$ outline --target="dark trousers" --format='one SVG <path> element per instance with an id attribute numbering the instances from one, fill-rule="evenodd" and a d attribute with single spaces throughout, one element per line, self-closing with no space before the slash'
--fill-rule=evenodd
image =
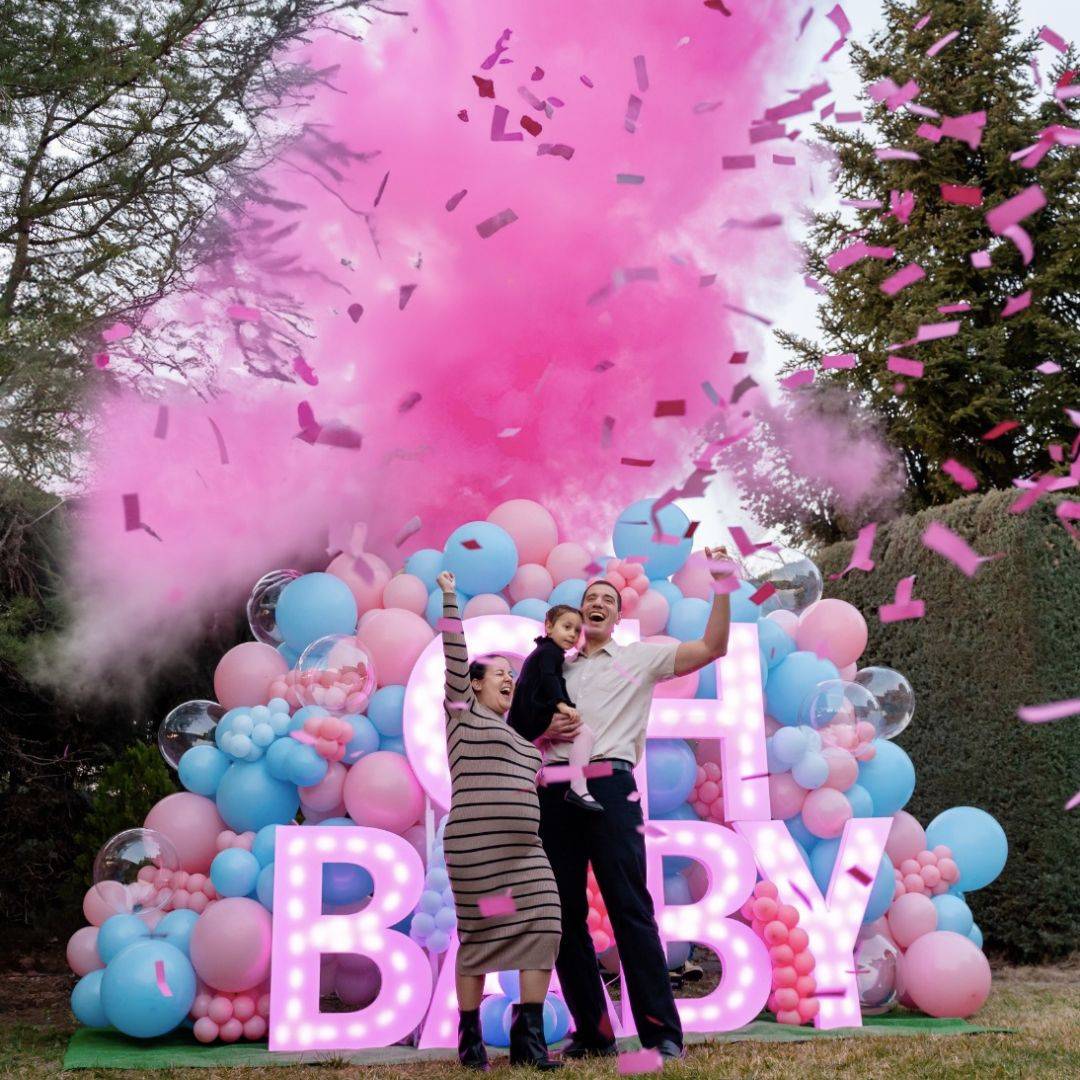
<path id="1" fill-rule="evenodd" d="M 644 822 L 640 802 L 627 799 L 637 789 L 632 773 L 619 772 L 589 780 L 589 790 L 606 807 L 603 813 L 586 812 L 564 801 L 568 785 L 562 783 L 540 788 L 540 835 L 556 880 L 562 907 L 562 941 L 556 964 L 563 995 L 574 1020 L 576 1033 L 585 1041 L 608 1041 L 600 1033 L 601 1020 L 607 1016 L 596 955 L 587 926 L 586 870 L 590 861 L 608 912 L 622 964 L 624 982 L 642 1045 L 650 1049 L 666 1038 L 682 1046 L 682 1030 L 670 983 L 666 956 L 659 937 L 652 900 L 646 886 L 645 838 L 640 830 Z"/>

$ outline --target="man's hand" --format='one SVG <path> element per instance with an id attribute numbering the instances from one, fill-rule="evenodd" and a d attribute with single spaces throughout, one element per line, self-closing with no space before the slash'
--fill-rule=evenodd
<path id="1" fill-rule="evenodd" d="M 552 742 L 572 742 L 581 729 L 582 722 L 579 716 L 572 717 L 556 711 L 549 727 L 544 733 L 544 738 Z"/>

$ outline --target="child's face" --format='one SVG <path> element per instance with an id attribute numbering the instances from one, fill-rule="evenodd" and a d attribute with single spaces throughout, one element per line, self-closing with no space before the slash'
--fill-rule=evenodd
<path id="1" fill-rule="evenodd" d="M 548 628 L 548 634 L 557 645 L 565 651 L 576 646 L 579 638 L 582 626 L 582 619 L 577 613 L 565 612 Z"/>

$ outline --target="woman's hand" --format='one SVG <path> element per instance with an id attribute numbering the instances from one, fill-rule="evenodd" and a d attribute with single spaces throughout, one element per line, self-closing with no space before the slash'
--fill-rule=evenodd
<path id="1" fill-rule="evenodd" d="M 445 595 L 455 594 L 456 588 L 455 577 L 452 572 L 443 570 L 436 578 L 436 583 Z"/>
<path id="2" fill-rule="evenodd" d="M 710 565 L 710 571 L 715 581 L 732 576 L 733 566 L 714 568 L 713 564 L 719 562 L 726 562 L 731 564 L 731 558 L 725 546 L 710 547 L 706 546 L 705 555 Z"/>

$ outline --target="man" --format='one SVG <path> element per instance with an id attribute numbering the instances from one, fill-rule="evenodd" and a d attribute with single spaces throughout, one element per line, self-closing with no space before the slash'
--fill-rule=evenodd
<path id="1" fill-rule="evenodd" d="M 565 784 L 550 784 L 540 789 L 540 835 L 554 873 L 562 905 L 563 936 L 556 964 L 562 991 L 576 1025 L 563 1057 L 613 1056 L 617 1051 L 606 1012 L 596 956 L 587 925 L 586 877 L 591 862 L 610 917 L 641 1045 L 656 1049 L 664 1059 L 683 1057 L 682 1031 L 647 884 L 643 818 L 632 770 L 642 756 L 655 683 L 694 672 L 726 654 L 731 609 L 727 593 L 716 593 L 702 639 L 674 644 L 636 643 L 620 647 L 611 637 L 621 614 L 621 594 L 611 583 L 598 579 L 587 586 L 582 603 L 584 643 L 578 655 L 564 666 L 567 688 L 581 721 L 557 713 L 545 731 L 518 731 L 530 740 L 543 736 L 553 743 L 549 761 L 563 764 L 567 759 L 566 745 L 584 721 L 596 737 L 592 760 L 611 763 L 612 774 L 589 780 L 592 792 L 605 809 L 603 813 L 584 813 L 565 798 Z M 727 557 L 726 549 L 705 549 L 711 564 Z M 724 565 L 712 575 L 717 579 L 728 575 Z"/>

